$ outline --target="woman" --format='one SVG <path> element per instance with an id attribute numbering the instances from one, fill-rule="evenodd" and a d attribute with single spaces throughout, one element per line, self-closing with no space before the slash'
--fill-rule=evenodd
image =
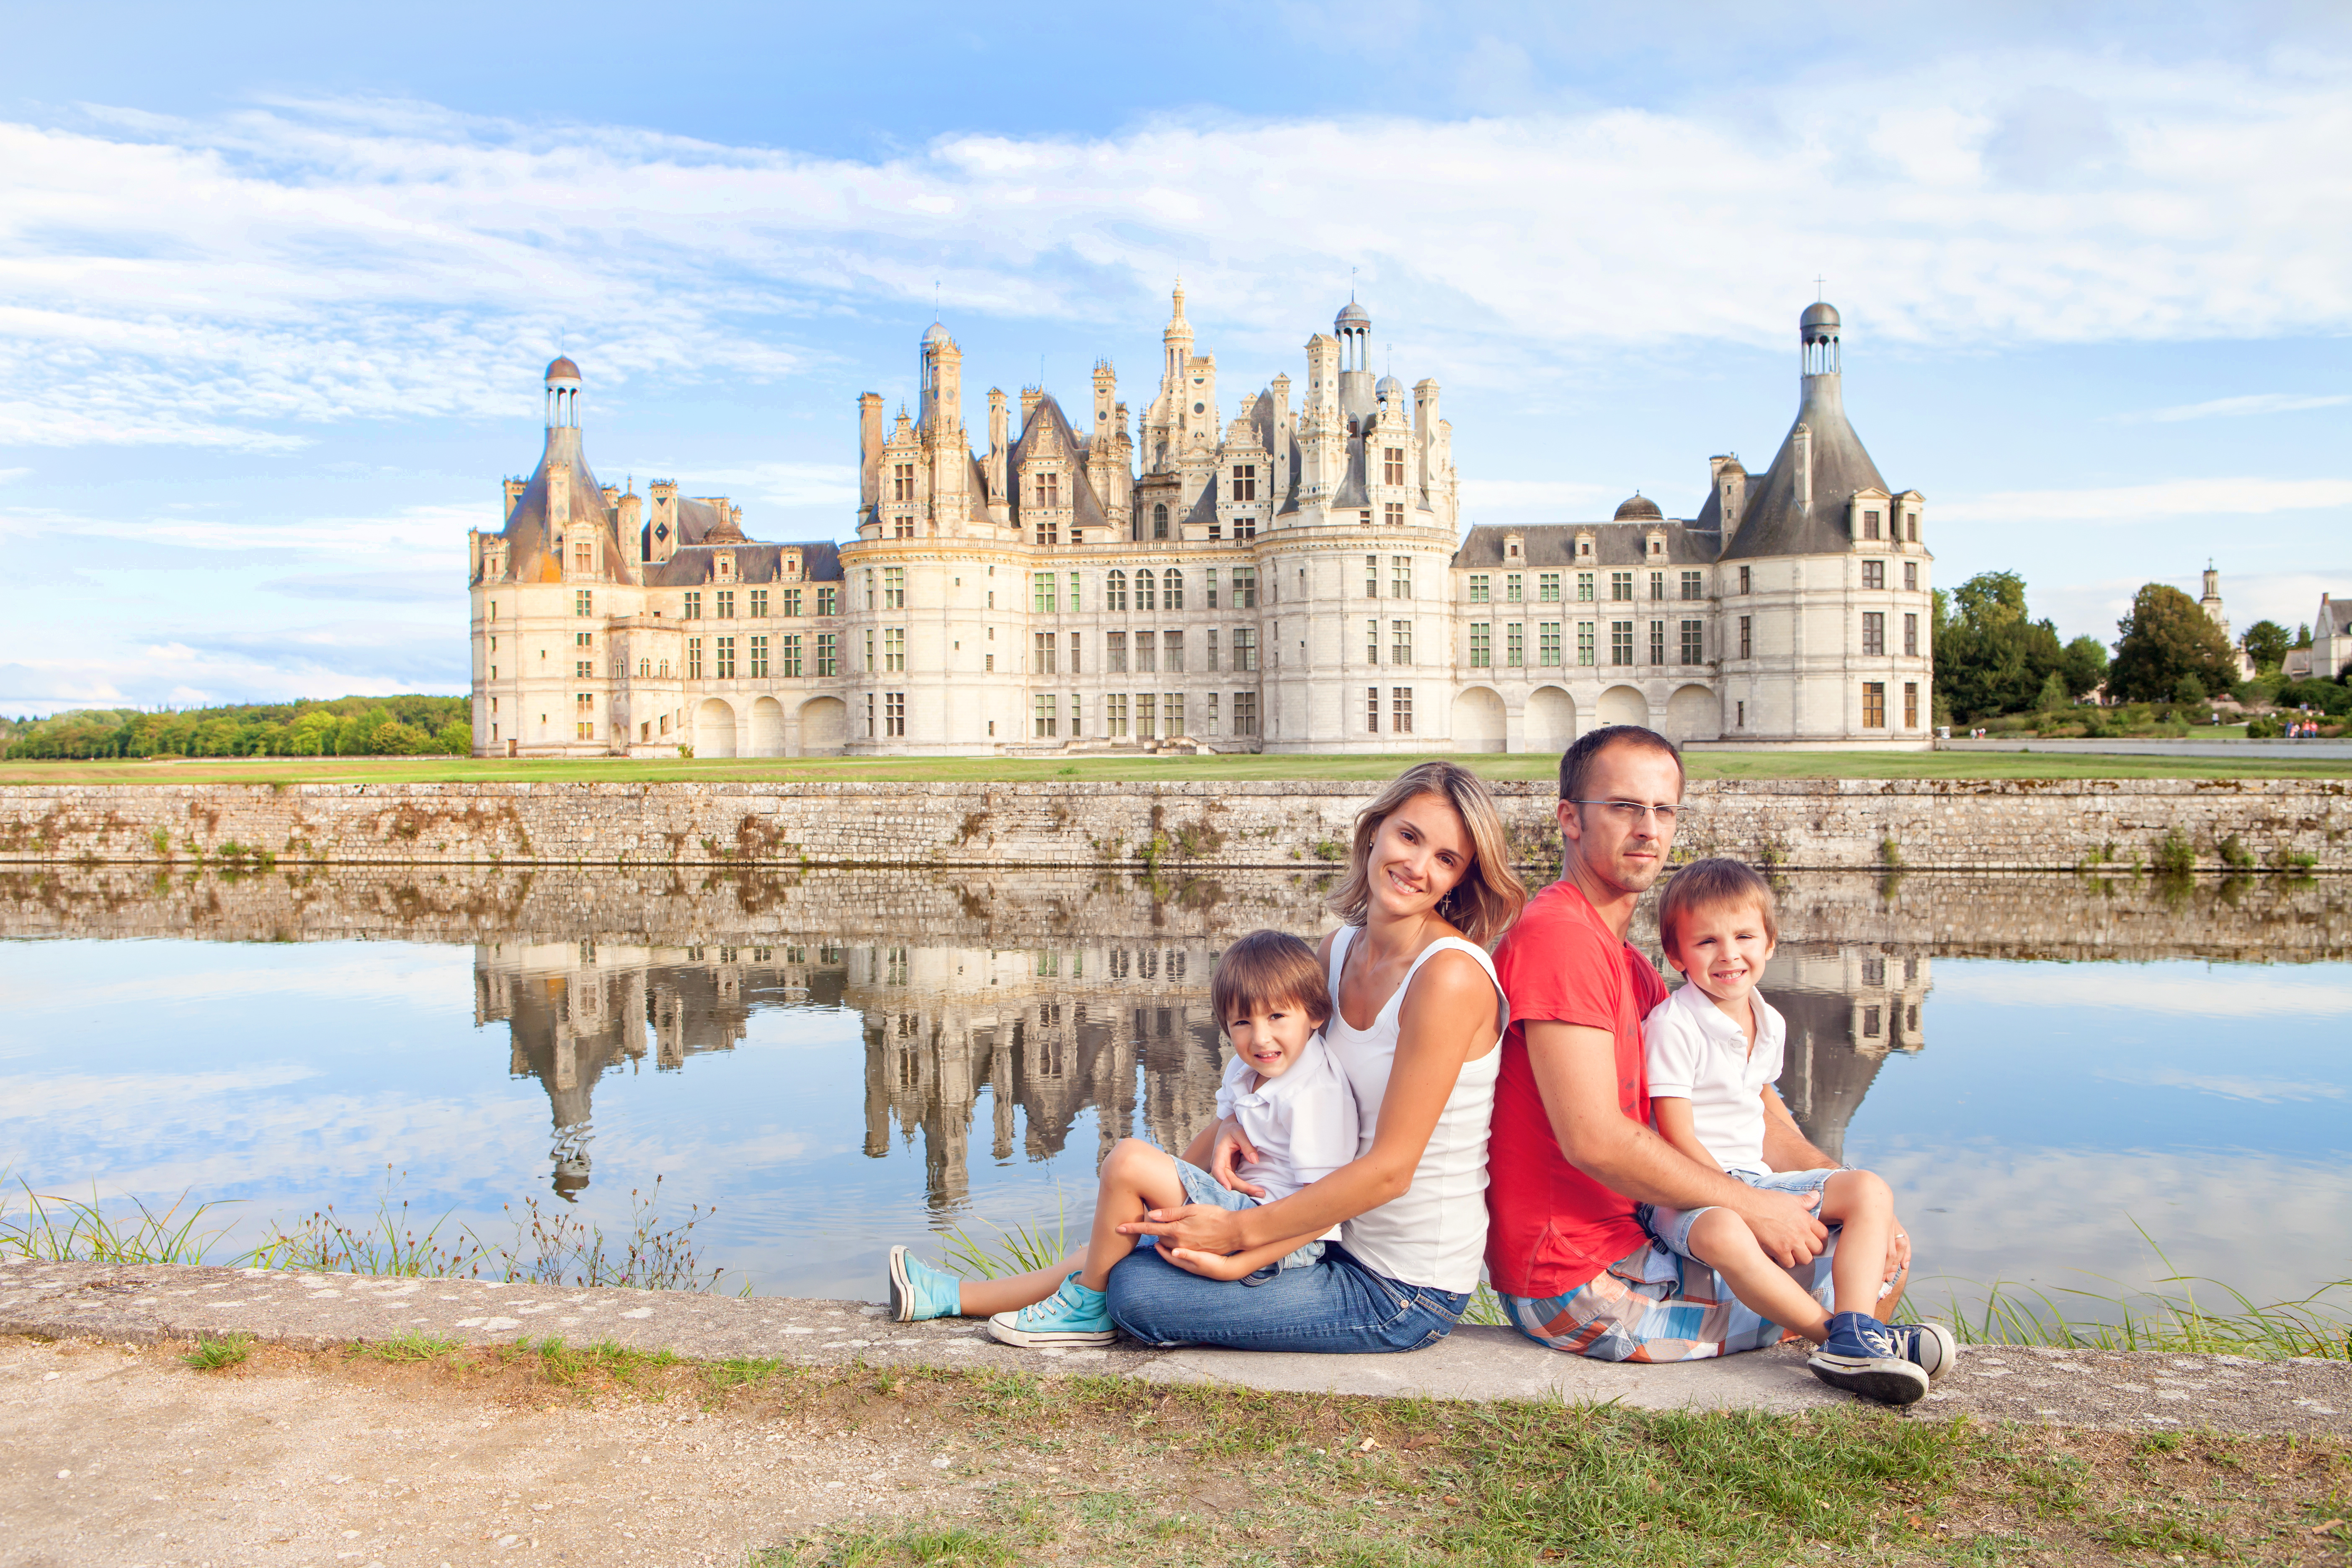
<path id="1" fill-rule="evenodd" d="M 1150 1239 L 1109 1273 L 1110 1317 L 1131 1336 L 1151 1344 L 1204 1343 L 1258 1350 L 1365 1352 L 1420 1350 L 1449 1333 L 1478 1283 L 1486 1231 L 1486 1144 L 1507 1007 L 1484 948 L 1510 926 L 1528 895 L 1509 866 L 1500 816 L 1486 786 L 1465 768 L 1439 761 L 1409 769 L 1358 816 L 1347 879 L 1329 902 L 1344 923 L 1319 948 L 1336 1009 L 1323 1033 L 1357 1100 L 1361 1133 L 1356 1160 L 1282 1201 L 1238 1212 L 1198 1204 L 1153 1213 L 1119 1229 Z M 1255 1289 L 1227 1283 L 1238 1271 L 1228 1257 L 1278 1238 L 1321 1233 L 1337 1223 L 1342 1237 L 1314 1267 L 1286 1269 Z M 1235 1153 L 1253 1154 L 1230 1123 L 1220 1129 L 1214 1164 L 1226 1184 L 1249 1190 L 1231 1174 Z"/>

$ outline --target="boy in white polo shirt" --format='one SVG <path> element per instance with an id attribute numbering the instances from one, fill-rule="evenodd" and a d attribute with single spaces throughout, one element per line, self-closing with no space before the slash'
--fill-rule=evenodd
<path id="1" fill-rule="evenodd" d="M 1874 1173 L 1834 1167 L 1773 1172 L 1763 1156 L 1769 1105 L 1780 1109 L 1774 1084 L 1782 1070 L 1786 1030 L 1782 1018 L 1754 989 L 1777 945 L 1776 901 L 1765 879 L 1738 861 L 1710 858 L 1677 869 L 1662 898 L 1658 922 L 1664 956 L 1689 981 L 1648 1015 L 1644 1041 L 1653 1119 L 1658 1132 L 1685 1155 L 1755 1187 L 1807 1195 L 1832 1234 L 1829 1310 L 1766 1254 L 1744 1221 L 1728 1208 L 1678 1210 L 1639 1205 L 1635 1216 L 1663 1247 L 1713 1268 L 1744 1306 L 1820 1345 L 1808 1364 L 1824 1383 L 1890 1403 L 1909 1404 L 1927 1394 L 1931 1378 L 1952 1364 L 1958 1345 L 1942 1324 L 1886 1324 L 1873 1314 L 1893 1283 L 1881 1276 L 1897 1223 L 1887 1184 Z"/>
<path id="2" fill-rule="evenodd" d="M 1108 1344 L 1116 1336 L 1102 1292 L 1111 1268 L 1132 1250 L 1136 1240 L 1115 1228 L 1150 1211 L 1200 1203 L 1234 1210 L 1276 1202 L 1356 1159 L 1360 1128 L 1353 1091 L 1318 1032 L 1332 1012 L 1324 970 L 1308 944 L 1286 933 L 1261 930 L 1239 940 L 1222 954 L 1211 983 L 1213 1006 L 1234 1052 L 1217 1095 L 1217 1120 L 1205 1126 L 1180 1159 L 1142 1140 L 1124 1139 L 1103 1162 L 1090 1240 L 1086 1247 L 1048 1268 L 1001 1280 L 962 1280 L 923 1264 L 901 1246 L 890 1249 L 890 1298 L 894 1317 L 902 1321 L 950 1315 L 988 1316 L 990 1334 L 1004 1343 L 1034 1348 Z M 1278 1269 L 1313 1265 L 1336 1228 L 1323 1236 L 1299 1236 L 1218 1260 L 1202 1271 L 1254 1283 Z M 1256 1152 L 1235 1173 L 1262 1191 L 1256 1196 L 1223 1187 L 1205 1168 L 1221 1122 L 1234 1121 Z"/>

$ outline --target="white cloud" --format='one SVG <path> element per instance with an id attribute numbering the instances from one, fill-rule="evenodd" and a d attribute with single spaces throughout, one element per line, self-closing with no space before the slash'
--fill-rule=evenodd
<path id="1" fill-rule="evenodd" d="M 2004 491 L 1937 503 L 1937 521 L 1945 522 L 2088 521 L 2126 523 L 2150 518 L 2188 515 L 2240 516 L 2352 506 L 2352 479 L 2336 478 L 2295 479 L 2251 477 L 2173 479 L 2135 485 L 2075 489 Z"/>
<path id="2" fill-rule="evenodd" d="M 2265 394 L 2229 397 L 2115 416 L 2113 423 L 2169 423 L 2220 416 L 2244 416 L 2327 408 L 2352 403 L 2352 394 L 2320 395 Z"/>
<path id="3" fill-rule="evenodd" d="M 956 135 L 876 162 L 722 145 L 615 126 L 525 127 L 400 102 L 284 103 L 202 121 L 100 111 L 79 126 L 0 124 L 0 369 L 42 395 L 0 407 L 0 438 L 29 445 L 131 441 L 273 447 L 335 419 L 504 416 L 560 333 L 599 385 L 792 376 L 816 357 L 797 342 L 818 315 L 912 309 L 942 279 L 950 315 L 1124 321 L 1180 271 L 1232 347 L 1290 357 L 1355 265 L 1411 355 L 1516 382 L 1570 351 L 1683 342 L 1781 343 L 1807 278 L 1827 272 L 1855 334 L 1944 345 L 2337 332 L 2352 323 L 2352 174 L 2330 150 L 2352 142 L 2352 63 L 2308 53 L 2252 67 L 2021 53 L 1937 58 L 1861 80 L 1839 74 L 1700 97 L 1688 110 L 1550 110 L 1442 121 L 1391 115 L 1281 121 L 1154 121 L 1109 137 Z M 2057 108 L 2020 99 L 2033 81 L 2067 83 Z"/>

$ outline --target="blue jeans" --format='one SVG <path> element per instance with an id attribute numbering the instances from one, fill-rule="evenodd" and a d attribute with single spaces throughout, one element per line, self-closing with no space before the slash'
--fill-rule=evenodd
<path id="1" fill-rule="evenodd" d="M 1282 1269 L 1256 1289 L 1198 1276 L 1160 1258 L 1151 1237 L 1142 1237 L 1136 1250 L 1112 1268 L 1107 1283 L 1108 1305 L 1114 1322 L 1134 1339 L 1158 1347 L 1203 1343 L 1231 1349 L 1329 1353 L 1380 1353 L 1423 1349 L 1446 1337 L 1467 1305 L 1468 1295 L 1402 1283 L 1373 1272 L 1337 1243 L 1326 1244 L 1322 1260 L 1310 1267 Z"/>
<path id="2" fill-rule="evenodd" d="M 1236 1212 L 1259 1206 L 1265 1200 L 1223 1186 L 1211 1173 L 1179 1159 L 1175 1163 L 1181 1184 L 1190 1203 L 1208 1205 Z M 1315 1266 L 1322 1257 L 1327 1244 L 1320 1240 L 1307 1242 L 1276 1262 L 1245 1278 L 1243 1283 L 1257 1285 L 1271 1278 L 1275 1270 Z"/>

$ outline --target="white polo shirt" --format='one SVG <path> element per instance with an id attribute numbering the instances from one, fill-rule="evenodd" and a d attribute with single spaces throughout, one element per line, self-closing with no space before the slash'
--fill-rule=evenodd
<path id="1" fill-rule="evenodd" d="M 1643 1026 L 1650 1096 L 1690 1100 L 1696 1137 L 1725 1170 L 1766 1171 L 1761 1144 L 1766 1126 L 1760 1093 L 1781 1075 L 1785 1047 L 1785 1020 L 1758 992 L 1750 994 L 1758 1028 L 1752 1052 L 1746 1033 L 1696 984 L 1686 982 L 1650 1013 Z"/>
<path id="2" fill-rule="evenodd" d="M 1257 1150 L 1261 1159 L 1238 1167 L 1238 1174 L 1267 1190 L 1263 1203 L 1282 1199 L 1351 1162 L 1358 1152 L 1359 1121 L 1354 1095 L 1318 1031 L 1310 1037 L 1300 1056 L 1286 1072 L 1254 1089 L 1256 1070 L 1238 1053 L 1227 1065 L 1217 1096 L 1217 1117 L 1235 1120 Z"/>

